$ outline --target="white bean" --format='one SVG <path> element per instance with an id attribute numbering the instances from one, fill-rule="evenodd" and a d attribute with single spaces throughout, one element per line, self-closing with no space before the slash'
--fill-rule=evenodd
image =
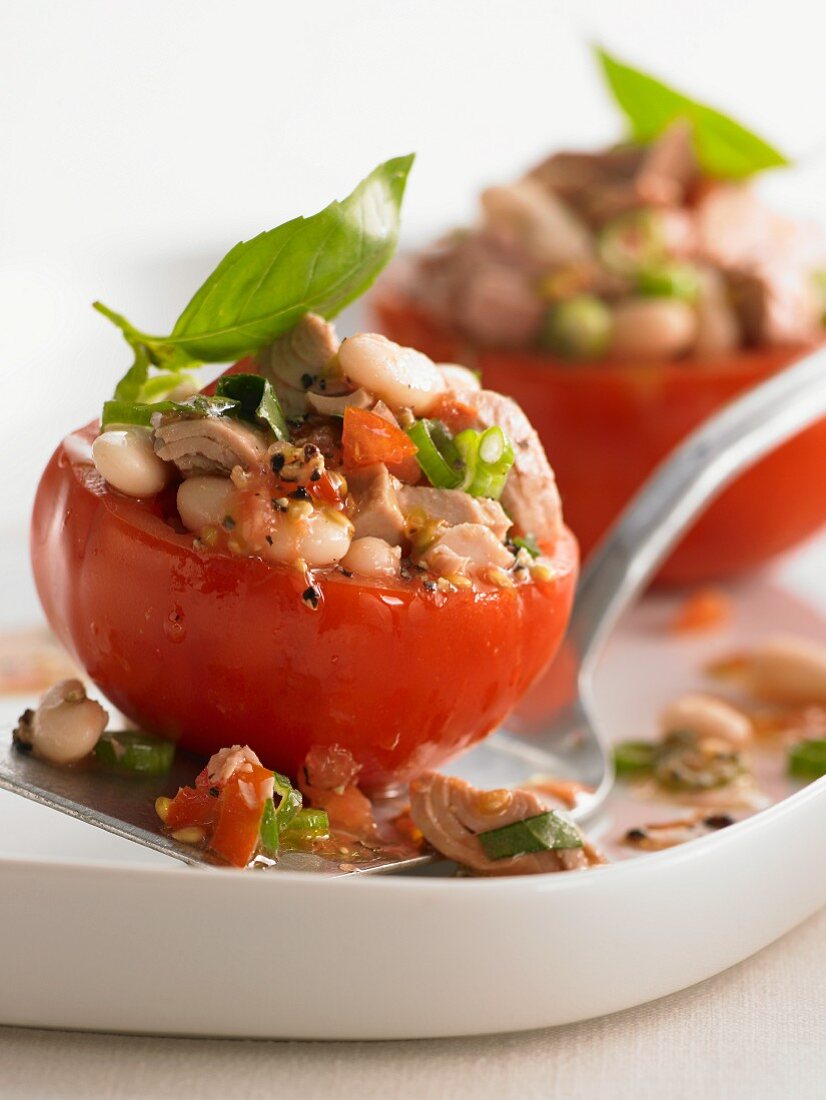
<path id="1" fill-rule="evenodd" d="M 482 387 L 479 378 L 472 370 L 458 364 L 447 363 L 436 365 L 448 389 L 453 392 L 460 393 L 464 391 L 479 391 Z"/>
<path id="2" fill-rule="evenodd" d="M 109 485 L 128 496 L 138 498 L 154 496 L 164 488 L 170 478 L 170 466 L 155 454 L 151 430 L 136 425 L 103 431 L 92 444 L 92 460 L 97 470 Z"/>
<path id="3" fill-rule="evenodd" d="M 353 540 L 347 553 L 341 560 L 341 565 L 358 576 L 378 578 L 398 576 L 400 568 L 401 548 L 397 546 L 391 546 L 382 539 L 370 536 Z"/>
<path id="4" fill-rule="evenodd" d="M 813 640 L 791 636 L 779 636 L 768 640 L 757 648 L 751 655 L 751 672 L 753 691 L 764 699 L 792 704 L 826 704 L 826 646 Z"/>
<path id="5" fill-rule="evenodd" d="M 613 356 L 619 359 L 670 359 L 688 350 L 694 341 L 697 328 L 696 316 L 690 305 L 681 300 L 660 298 L 632 298 L 621 302 L 615 307 L 611 349 Z"/>
<path id="6" fill-rule="evenodd" d="M 362 333 L 344 340 L 339 348 L 338 357 L 341 370 L 353 384 L 364 388 L 385 401 L 394 410 L 409 408 L 417 415 L 425 415 L 431 411 L 438 397 L 447 388 L 441 374 L 429 357 L 414 349 L 403 347 L 378 334 Z"/>
<path id="7" fill-rule="evenodd" d="M 697 693 L 685 695 L 668 704 L 660 718 L 660 730 L 664 734 L 686 730 L 695 733 L 698 738 L 716 738 L 739 748 L 750 741 L 753 732 L 752 723 L 746 715 L 725 702 L 712 696 Z"/>
<path id="8" fill-rule="evenodd" d="M 353 526 L 341 513 L 333 513 L 326 509 L 314 509 L 309 515 L 295 516 L 288 513 L 280 516 L 269 534 L 271 540 L 262 551 L 269 560 L 281 562 L 293 563 L 299 558 L 311 567 L 320 567 L 337 563 L 345 556 L 351 545 Z"/>
<path id="9" fill-rule="evenodd" d="M 220 526 L 226 516 L 229 499 L 236 490 L 230 478 L 200 475 L 191 477 L 183 481 L 177 490 L 177 507 L 183 525 L 190 531 L 197 532 L 208 526 Z"/>
<path id="10" fill-rule="evenodd" d="M 56 684 L 46 692 L 34 714 L 31 724 L 31 742 L 34 753 L 40 758 L 59 765 L 76 763 L 91 753 L 106 727 L 109 716 L 105 709 L 97 702 L 87 698 L 83 684 L 77 680 L 66 680 Z"/>

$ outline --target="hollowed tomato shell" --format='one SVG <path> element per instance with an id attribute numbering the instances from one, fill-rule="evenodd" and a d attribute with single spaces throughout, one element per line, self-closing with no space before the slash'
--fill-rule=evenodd
<path id="1" fill-rule="evenodd" d="M 803 355 L 805 348 L 777 348 L 747 351 L 703 360 L 657 361 L 636 365 L 606 361 L 586 364 L 564 362 L 548 354 L 472 347 L 412 302 L 391 279 L 371 299 L 381 330 L 397 342 L 417 347 L 438 361 L 463 363 L 481 371 L 485 387 L 513 396 L 523 408 L 541 436 L 559 484 L 566 517 L 586 556 L 652 471 L 685 436 L 719 408 Z M 660 582 L 683 584 L 720 579 L 750 570 L 810 536 L 826 521 L 826 420 L 822 420 L 786 443 L 737 479 L 701 516 L 665 564 L 659 575 Z"/>
<path id="2" fill-rule="evenodd" d="M 96 431 L 91 425 L 63 441 L 48 464 L 36 494 L 31 535 L 32 562 L 39 595 L 52 628 L 107 698 L 138 726 L 206 754 L 236 742 L 253 746 L 266 765 L 294 776 L 311 745 L 337 743 L 349 749 L 362 767 L 361 780 L 371 790 L 391 787 L 445 761 L 491 732 L 508 714 L 557 652 L 568 620 L 577 576 L 577 544 L 566 529 L 553 550 L 553 579 L 514 587 L 429 593 L 418 582 L 361 583 L 337 573 L 321 579 L 321 604 L 314 612 L 300 599 L 304 583 L 296 570 L 217 552 L 194 550 L 192 536 L 175 530 L 164 518 L 162 500 L 135 501 L 110 490 L 89 463 L 89 445 Z"/>

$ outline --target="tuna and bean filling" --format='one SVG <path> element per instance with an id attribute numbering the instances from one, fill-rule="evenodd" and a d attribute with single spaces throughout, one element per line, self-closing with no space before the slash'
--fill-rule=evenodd
<path id="1" fill-rule="evenodd" d="M 574 360 L 703 358 L 744 348 L 810 344 L 822 337 L 824 316 L 824 245 L 811 226 L 798 225 L 767 208 L 747 182 L 716 181 L 703 174 L 696 160 L 689 123 L 678 119 L 652 145 L 627 144 L 596 152 L 561 152 L 551 156 L 513 183 L 490 187 L 482 193 L 480 218 L 474 227 L 456 232 L 415 261 L 407 289 L 430 314 L 477 345 L 541 348 L 559 357 Z"/>
<path id="2" fill-rule="evenodd" d="M 552 550 L 563 523 L 555 478 L 534 429 L 513 400 L 482 388 L 475 374 L 461 366 L 436 364 L 420 352 L 400 346 L 377 334 L 361 333 L 340 342 L 330 322 L 308 313 L 296 326 L 258 355 L 248 373 L 227 372 L 211 394 L 172 395 L 144 426 L 107 422 L 92 447 L 97 472 L 116 490 L 139 499 L 161 494 L 175 505 L 169 521 L 193 535 L 194 546 L 293 566 L 306 572 L 305 602 L 312 608 L 318 600 L 311 578 L 319 569 L 372 580 L 416 583 L 446 591 L 481 585 L 505 587 L 549 578 L 550 563 L 543 559 L 543 549 Z"/>

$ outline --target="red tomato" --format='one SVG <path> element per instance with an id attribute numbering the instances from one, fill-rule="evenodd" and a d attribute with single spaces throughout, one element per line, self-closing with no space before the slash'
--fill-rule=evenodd
<path id="1" fill-rule="evenodd" d="M 174 501 L 129 499 L 109 489 L 90 464 L 88 448 L 96 429 L 92 424 L 61 443 L 43 475 L 35 501 L 32 531 L 32 561 L 39 594 L 52 628 L 106 696 L 138 726 L 209 755 L 229 743 L 249 744 L 268 764 L 294 777 L 312 745 L 339 743 L 361 764 L 360 785 L 373 790 L 395 785 L 440 764 L 495 729 L 556 652 L 567 623 L 577 575 L 577 543 L 567 530 L 551 548 L 555 569 L 552 580 L 505 589 L 466 590 L 445 594 L 399 580 L 366 583 L 335 573 L 320 578 L 321 602 L 315 612 L 300 599 L 304 582 L 295 570 L 221 552 L 198 551 L 172 518 Z"/>
<path id="2" fill-rule="evenodd" d="M 218 817 L 219 801 L 217 796 L 210 795 L 209 788 L 201 786 L 180 788 L 170 804 L 165 824 L 172 831 L 189 826 L 212 826 Z"/>
<path id="3" fill-rule="evenodd" d="M 545 354 L 494 349 L 475 349 L 437 322 L 388 284 L 372 300 L 382 331 L 394 340 L 420 349 L 438 361 L 455 361 L 481 370 L 485 386 L 513 396 L 525 410 L 542 438 L 560 485 L 567 519 L 587 554 L 652 471 L 687 434 L 720 407 L 802 355 L 801 348 L 754 350 L 707 360 L 657 362 L 635 365 L 612 363 L 570 364 Z M 696 523 L 663 567 L 658 580 L 682 584 L 718 579 L 753 568 L 811 535 L 826 521 L 826 498 L 821 490 L 826 478 L 826 420 L 822 420 L 772 453 L 729 486 Z"/>
<path id="4" fill-rule="evenodd" d="M 266 800 L 271 790 L 272 772 L 259 765 L 252 764 L 250 770 L 238 771 L 229 778 L 220 793 L 218 819 L 209 842 L 209 848 L 235 867 L 245 867 L 254 858 L 259 842 L 261 821 Z"/>
<path id="5" fill-rule="evenodd" d="M 417 448 L 405 432 L 376 413 L 363 409 L 348 407 L 344 411 L 342 440 L 343 448 L 343 460 L 345 469 L 372 465 L 376 463 L 398 464 L 417 454 Z"/>

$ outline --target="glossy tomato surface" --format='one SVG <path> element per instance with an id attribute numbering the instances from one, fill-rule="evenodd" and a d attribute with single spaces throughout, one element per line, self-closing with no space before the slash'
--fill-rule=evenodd
<path id="1" fill-rule="evenodd" d="M 266 765 L 294 776 L 311 745 L 340 743 L 363 765 L 360 780 L 372 789 L 388 788 L 443 762 L 492 731 L 512 709 L 559 648 L 570 611 L 577 573 L 577 545 L 567 530 L 554 550 L 554 579 L 507 589 L 465 590 L 444 594 L 402 582 L 362 583 L 338 573 L 319 578 L 323 599 L 315 612 L 300 599 L 304 582 L 298 572 L 250 558 L 194 550 L 192 537 L 171 526 L 172 500 L 134 501 L 109 489 L 90 464 L 89 445 L 95 433 L 91 426 L 67 438 L 52 457 L 37 491 L 32 528 L 32 558 L 37 589 L 52 628 L 109 700 L 140 727 L 207 754 L 236 741 L 254 747 Z"/>
<path id="2" fill-rule="evenodd" d="M 481 370 L 485 386 L 513 396 L 524 409 L 543 440 L 560 487 L 566 517 L 586 556 L 651 472 L 688 433 L 722 406 L 802 355 L 800 348 L 753 350 L 708 360 L 652 362 L 640 366 L 612 363 L 570 364 L 545 354 L 471 348 L 387 284 L 372 299 L 383 332 L 400 343 L 414 345 L 438 361 L 460 362 Z M 724 578 L 752 569 L 811 535 L 826 521 L 826 423 L 825 419 L 789 441 L 740 477 L 707 509 L 667 561 L 658 578 L 661 582 L 683 584 Z"/>

